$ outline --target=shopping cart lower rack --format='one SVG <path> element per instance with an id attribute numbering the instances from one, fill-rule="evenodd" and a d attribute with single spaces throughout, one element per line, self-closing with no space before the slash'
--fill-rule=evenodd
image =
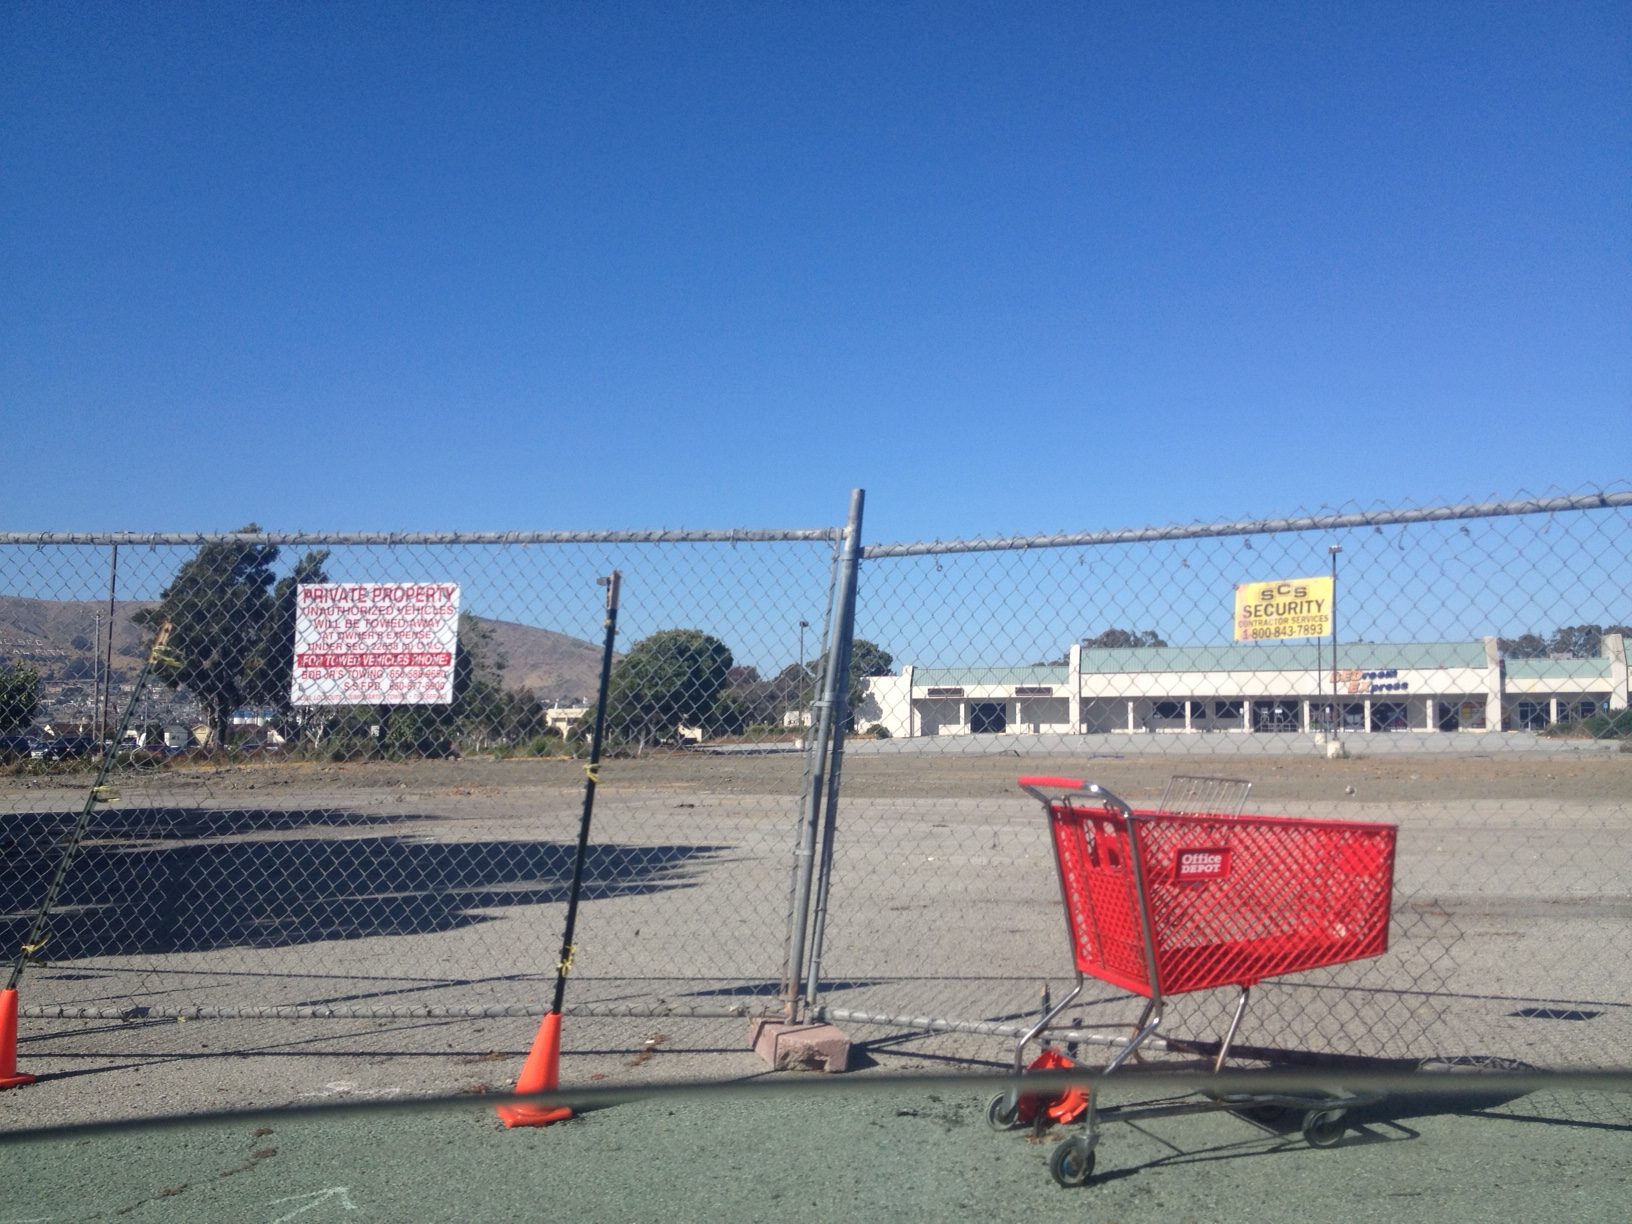
<path id="1" fill-rule="evenodd" d="M 1312 1146 L 1329 1147 L 1342 1139 L 1345 1111 L 1381 1099 L 1379 1094 L 1204 1095 L 1193 1101 L 1098 1108 L 1099 1083 L 1130 1059 L 1160 1029 L 1165 996 L 1222 987 L 1239 989 L 1233 1016 L 1212 1065 L 1222 1070 L 1255 984 L 1261 980 L 1380 955 L 1387 949 L 1396 830 L 1394 825 L 1180 810 L 1136 811 L 1100 785 L 1069 778 L 1021 777 L 1018 784 L 1045 805 L 1077 972 L 1075 988 L 1019 1038 L 1015 1054 L 1015 1075 L 1023 1073 L 1025 1051 L 1081 993 L 1088 974 L 1148 999 L 1133 1036 L 1095 1076 L 1091 1086 L 1049 1102 L 1015 1088 L 992 1099 L 987 1115 L 995 1129 L 1083 1118 L 1082 1131 L 1059 1144 L 1050 1156 L 1050 1172 L 1060 1185 L 1081 1185 L 1091 1177 L 1101 1121 L 1226 1109 L 1258 1118 L 1302 1109 L 1302 1135 Z M 1244 802 L 1247 783 L 1220 783 L 1198 789 L 1214 805 L 1230 785 Z M 1032 1068 L 1070 1067 L 1072 1062 L 1048 1048 Z M 1218 783 L 1211 779 L 1182 779 L 1187 783 Z"/>

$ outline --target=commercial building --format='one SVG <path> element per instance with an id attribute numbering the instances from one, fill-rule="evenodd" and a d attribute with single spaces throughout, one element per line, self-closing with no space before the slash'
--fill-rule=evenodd
<path id="1" fill-rule="evenodd" d="M 1296 642 L 1104 649 L 1073 646 L 1062 664 L 1005 668 L 903 668 L 898 675 L 871 678 L 857 718 L 860 729 L 880 728 L 892 737 L 983 734 L 1030 734 L 1238 732 L 1316 732 L 1328 729 L 1416 732 L 1533 730 L 1628 706 L 1629 688 L 1626 642 L 1621 634 L 1605 634 L 1598 658 L 1501 659 L 1495 637 L 1460 642 L 1340 644 L 1335 667 L 1329 642 Z"/>

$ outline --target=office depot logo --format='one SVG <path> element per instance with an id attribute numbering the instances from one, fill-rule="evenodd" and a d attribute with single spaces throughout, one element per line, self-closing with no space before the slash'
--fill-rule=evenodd
<path id="1" fill-rule="evenodd" d="M 1229 873 L 1230 861 L 1230 851 L 1225 848 L 1193 848 L 1176 851 L 1174 877 L 1175 882 L 1190 882 L 1224 878 Z"/>

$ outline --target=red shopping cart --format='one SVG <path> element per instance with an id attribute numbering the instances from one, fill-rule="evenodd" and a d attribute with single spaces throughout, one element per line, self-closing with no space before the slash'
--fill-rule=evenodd
<path id="1" fill-rule="evenodd" d="M 1050 1172 L 1061 1185 L 1082 1185 L 1091 1175 L 1101 1121 L 1227 1108 L 1256 1117 L 1301 1108 L 1303 1137 L 1313 1146 L 1330 1147 L 1342 1138 L 1346 1110 L 1380 1099 L 1376 1094 L 1210 1096 L 1178 1106 L 1098 1108 L 1098 1082 L 1129 1060 L 1159 1031 L 1165 996 L 1224 987 L 1239 990 L 1233 1017 L 1214 1058 L 1214 1071 L 1222 1070 L 1255 984 L 1266 979 L 1377 956 L 1387 950 L 1396 828 L 1386 824 L 1249 815 L 1218 811 L 1136 811 L 1100 785 L 1069 778 L 1021 777 L 1018 785 L 1043 803 L 1047 813 L 1076 970 L 1076 987 L 1018 1040 L 1015 1073 L 1023 1072 L 1025 1051 L 1080 994 L 1088 974 L 1147 999 L 1133 1036 L 1095 1076 L 1092 1089 L 1071 1091 L 1048 1106 L 1016 1089 L 994 1097 L 987 1114 L 994 1128 L 1085 1117 L 1083 1132 L 1062 1142 L 1051 1155 Z M 1070 1063 L 1049 1049 L 1033 1067 L 1059 1067 Z"/>

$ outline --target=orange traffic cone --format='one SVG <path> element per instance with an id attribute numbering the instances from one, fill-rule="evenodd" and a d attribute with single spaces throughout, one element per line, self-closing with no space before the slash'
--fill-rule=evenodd
<path id="1" fill-rule="evenodd" d="M 515 1088 L 517 1094 L 552 1092 L 558 1087 L 560 1039 L 560 1013 L 552 1011 L 545 1015 Z M 532 1104 L 498 1106 L 497 1112 L 507 1128 L 530 1126 L 545 1126 L 574 1116 L 572 1108 L 564 1106 L 544 1107 Z"/>
<path id="2" fill-rule="evenodd" d="M 16 1069 L 17 1043 L 18 998 L 16 989 L 0 990 L 0 1090 L 33 1083 L 36 1077 L 18 1073 Z"/>

